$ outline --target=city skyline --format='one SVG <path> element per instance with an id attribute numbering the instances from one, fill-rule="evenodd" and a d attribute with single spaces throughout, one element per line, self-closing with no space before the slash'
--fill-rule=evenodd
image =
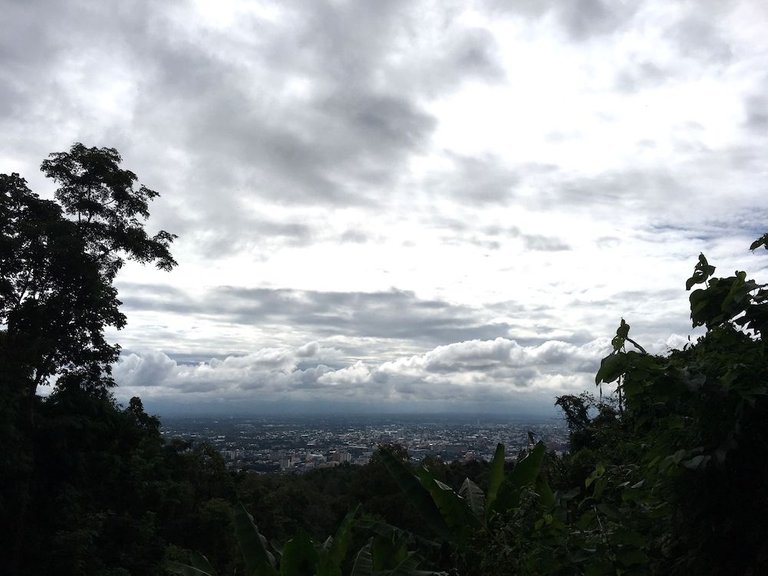
<path id="1" fill-rule="evenodd" d="M 411 461 L 421 461 L 427 458 L 438 458 L 445 462 L 473 460 L 491 462 L 499 443 L 505 445 L 507 459 L 513 460 L 534 441 L 543 441 L 549 451 L 560 452 L 567 451 L 569 434 L 564 418 L 531 418 L 519 420 L 507 418 L 476 418 L 452 415 L 411 417 L 383 416 L 370 417 L 346 416 L 325 418 L 309 417 L 282 418 L 278 417 L 247 418 L 243 417 L 201 418 L 188 417 L 164 419 L 162 435 L 166 438 L 186 441 L 198 446 L 205 444 L 217 449 L 231 470 L 265 473 L 276 472 L 303 472 L 345 464 L 366 465 L 379 447 L 397 445 L 405 449 Z"/>

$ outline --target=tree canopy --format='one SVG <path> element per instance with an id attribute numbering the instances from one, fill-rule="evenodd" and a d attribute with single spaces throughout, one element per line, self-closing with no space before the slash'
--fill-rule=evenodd
<path id="1" fill-rule="evenodd" d="M 18 174 L 0 174 L 0 430 L 4 437 L 0 450 L 0 476 L 3 480 L 0 503 L 0 548 L 10 550 L 9 572 L 20 571 L 21 556 L 35 530 L 40 528 L 39 516 L 30 528 L 30 504 L 34 499 L 37 513 L 43 508 L 38 484 L 47 482 L 45 465 L 51 440 L 43 431 L 70 429 L 53 425 L 50 416 L 63 398 L 75 398 L 78 390 L 88 394 L 75 405 L 84 409 L 88 397 L 106 419 L 116 410 L 107 391 L 112 386 L 111 367 L 118 357 L 120 347 L 105 338 L 105 328 L 122 328 L 126 322 L 113 282 L 125 259 L 154 264 L 165 271 L 177 265 L 169 250 L 175 236 L 163 230 L 150 237 L 143 226 L 149 215 L 149 202 L 159 194 L 137 183 L 137 175 L 120 167 L 121 157 L 113 148 L 90 148 L 76 142 L 68 152 L 55 153 L 42 163 L 41 170 L 58 184 L 54 200 L 44 199 L 30 190 L 25 179 Z M 144 426 L 147 434 L 152 434 L 152 425 L 138 400 L 128 408 L 136 426 Z M 39 385 L 54 384 L 57 388 L 46 406 L 37 395 Z M 45 422 L 35 422 L 38 414 L 44 414 Z M 73 412 L 72 417 L 85 417 Z"/>
<path id="2" fill-rule="evenodd" d="M 119 347 L 106 341 L 104 335 L 105 327 L 123 328 L 125 321 L 113 282 L 126 257 L 144 263 L 154 262 L 159 269 L 170 270 L 176 263 L 168 249 L 175 236 L 163 230 L 150 237 L 143 224 L 149 215 L 148 203 L 159 194 L 143 186 L 136 186 L 137 175 L 120 167 L 121 156 L 112 148 L 88 148 L 77 142 L 68 152 L 56 153 L 42 163 L 41 170 L 59 185 L 53 201 L 42 199 L 28 188 L 26 181 L 17 174 L 0 175 L 0 325 L 5 324 L 0 351 L 7 376 L 12 378 L 28 399 L 35 395 L 38 386 L 49 382 L 51 377 L 77 371 L 92 385 L 109 385 L 110 365 L 117 359 Z"/>

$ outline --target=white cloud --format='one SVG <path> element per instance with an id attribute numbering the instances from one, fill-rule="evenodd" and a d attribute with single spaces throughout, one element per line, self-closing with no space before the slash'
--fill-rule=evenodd
<path id="1" fill-rule="evenodd" d="M 695 3 L 648 0 L 629 4 L 598 0 L 447 3 L 434 0 L 407 2 L 137 2 L 92 4 L 39 0 L 4 3 L 0 37 L 0 172 L 19 172 L 44 196 L 53 191 L 36 170 L 47 153 L 66 149 L 73 141 L 117 148 L 141 181 L 159 192 L 150 226 L 180 234 L 173 248 L 180 265 L 171 275 L 129 264 L 118 279 L 129 327 L 111 336 L 127 351 L 116 372 L 125 389 L 172 398 L 332 398 L 474 402 L 474 398 L 591 386 L 588 367 L 624 316 L 639 341 L 655 352 L 687 340 L 690 327 L 683 283 L 701 250 L 722 271 L 765 266 L 745 248 L 765 227 L 764 178 L 768 165 L 765 101 L 768 9 L 755 0 Z"/>
<path id="2" fill-rule="evenodd" d="M 361 361 L 357 361 L 355 364 L 332 372 L 327 372 L 323 374 L 318 378 L 318 382 L 322 384 L 333 385 L 359 386 L 369 383 L 372 375 L 370 371 Z"/>
<path id="3" fill-rule="evenodd" d="M 242 356 L 234 356 L 191 364 L 180 364 L 162 353 L 146 352 L 125 355 L 116 366 L 114 373 L 120 397 L 139 394 L 154 402 L 185 395 L 184 402 L 199 405 L 212 401 L 258 407 L 259 402 L 324 401 L 352 402 L 370 407 L 379 402 L 494 402 L 512 403 L 521 398 L 538 397 L 540 401 L 553 400 L 556 395 L 571 392 L 589 384 L 602 356 L 609 347 L 606 339 L 592 341 L 580 346 L 558 341 L 549 341 L 538 345 L 522 346 L 513 340 L 499 338 L 489 341 L 475 340 L 437 347 L 423 354 L 407 356 L 379 363 L 359 360 L 334 369 L 315 356 L 311 365 L 300 365 L 298 360 L 305 359 L 307 346 L 290 349 L 266 349 Z"/>

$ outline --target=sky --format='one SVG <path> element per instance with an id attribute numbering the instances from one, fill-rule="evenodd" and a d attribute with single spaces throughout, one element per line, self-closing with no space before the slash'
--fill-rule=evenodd
<path id="1" fill-rule="evenodd" d="M 19 172 L 41 196 L 51 197 L 55 186 L 38 172 L 41 160 L 76 143 L 116 148 L 140 182 L 159 192 L 146 228 L 178 234 L 172 250 L 180 265 L 169 273 L 129 263 L 115 282 L 129 325 L 109 337 L 123 348 L 114 372 L 118 401 L 137 395 L 155 413 L 390 412 L 550 413 L 556 395 L 595 391 L 594 375 L 622 317 L 632 326 L 630 335 L 651 352 L 664 353 L 701 334 L 691 329 L 685 283 L 702 251 L 723 275 L 741 269 L 765 281 L 768 255 L 748 252 L 749 243 L 768 229 L 765 198 L 768 152 L 768 3 L 761 1 L 447 0 L 132 1 L 0 0 L 0 173 Z"/>

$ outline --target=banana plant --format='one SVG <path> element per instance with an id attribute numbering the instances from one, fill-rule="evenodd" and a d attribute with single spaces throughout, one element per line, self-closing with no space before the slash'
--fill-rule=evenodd
<path id="1" fill-rule="evenodd" d="M 348 558 L 353 529 L 359 507 L 347 514 L 333 537 L 329 537 L 321 544 L 316 542 L 304 531 L 300 531 L 284 544 L 281 550 L 275 549 L 259 531 L 252 517 L 240 504 L 234 513 L 234 530 L 243 558 L 247 576 L 345 576 L 343 569 Z M 439 576 L 443 573 L 418 570 L 419 560 L 407 547 L 407 542 L 401 531 L 392 528 L 385 530 L 380 529 L 355 555 L 349 576 Z M 191 553 L 190 564 L 171 562 L 165 566 L 169 572 L 183 576 L 217 576 L 216 571 L 202 554 Z"/>
<path id="2" fill-rule="evenodd" d="M 366 544 L 357 552 L 350 576 L 448 576 L 443 572 L 419 570 L 420 560 L 413 551 L 408 551 L 407 540 L 401 537 L 398 529 L 392 528 L 389 534 L 378 534 L 370 538 Z"/>
<path id="3" fill-rule="evenodd" d="M 424 519 L 426 524 L 436 536 L 461 548 L 480 530 L 487 529 L 489 520 L 495 515 L 515 507 L 519 504 L 521 492 L 528 487 L 533 487 L 545 505 L 550 506 L 554 504 L 554 496 L 541 472 L 545 454 L 545 445 L 540 441 L 526 456 L 519 460 L 510 474 L 504 474 L 505 446 L 498 443 L 491 466 L 488 490 L 485 494 L 480 487 L 467 477 L 458 492 L 433 477 L 429 470 L 423 466 L 419 467 L 414 474 L 406 465 L 391 454 L 383 451 L 382 458 L 386 467 Z"/>

